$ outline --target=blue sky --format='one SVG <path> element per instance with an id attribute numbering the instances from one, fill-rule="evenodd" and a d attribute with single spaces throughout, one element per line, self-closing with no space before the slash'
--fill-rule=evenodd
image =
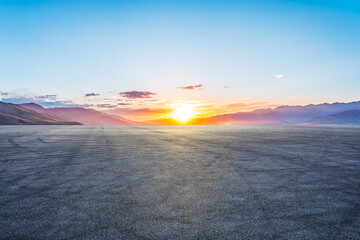
<path id="1" fill-rule="evenodd" d="M 2 98 L 17 99 L 57 94 L 58 101 L 71 101 L 75 104 L 87 104 L 113 101 L 119 92 L 144 91 L 156 93 L 157 102 L 186 101 L 203 101 L 220 103 L 269 102 L 276 104 L 300 104 L 359 100 L 360 78 L 360 1 L 182 1 L 16 1 L 0 1 L 0 90 L 3 94 Z M 199 85 L 203 88 L 188 91 L 175 87 Z M 101 94 L 91 98 L 83 96 L 90 93 Z M 131 102 L 133 108 L 140 102 Z"/>

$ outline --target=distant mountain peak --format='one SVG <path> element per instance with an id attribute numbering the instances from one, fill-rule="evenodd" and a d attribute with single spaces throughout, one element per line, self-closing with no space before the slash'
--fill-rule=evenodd
<path id="1" fill-rule="evenodd" d="M 16 104 L 1 102 L 0 100 L 0 125 L 80 125 L 80 123 L 73 121 L 60 121 L 56 119 L 46 116 L 38 112 L 24 107 Z M 42 107 L 36 104 L 32 103 L 27 105 L 37 109 L 42 109 Z"/>
<path id="2" fill-rule="evenodd" d="M 310 120 L 309 123 L 314 124 L 352 124 L 356 125 L 360 124 L 360 110 L 354 109 L 353 110 L 349 110 L 329 115 L 316 117 Z"/>
<path id="3" fill-rule="evenodd" d="M 46 116 L 50 118 L 55 119 L 61 121 L 75 121 L 85 125 L 136 125 L 140 123 L 138 123 L 122 117 L 111 115 L 98 111 L 89 108 L 75 107 L 63 107 L 45 108 L 35 103 L 26 103 L 19 105 L 25 108 L 36 112 Z"/>
<path id="4" fill-rule="evenodd" d="M 45 108 L 40 105 L 36 103 L 32 102 L 28 103 L 24 103 L 19 105 L 25 107 L 25 106 L 29 107 L 38 108 L 44 109 Z"/>

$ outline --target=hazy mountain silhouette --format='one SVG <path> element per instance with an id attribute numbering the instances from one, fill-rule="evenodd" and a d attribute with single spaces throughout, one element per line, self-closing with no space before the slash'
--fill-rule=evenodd
<path id="1" fill-rule="evenodd" d="M 34 111 L 24 108 L 18 105 L 9 103 L 5 103 L 0 101 L 0 125 L 80 125 L 80 123 L 76 122 L 62 121 L 56 120 L 38 113 Z"/>
<path id="2" fill-rule="evenodd" d="M 342 112 L 326 116 L 322 116 L 316 117 L 310 120 L 309 123 L 314 124 L 356 124 L 356 125 L 360 124 L 360 111 L 358 110 L 350 110 Z"/>
<path id="3" fill-rule="evenodd" d="M 281 106 L 274 109 L 261 109 L 248 112 L 241 112 L 229 114 L 224 114 L 206 118 L 195 118 L 185 124 L 204 125 L 273 125 L 296 124 L 359 124 L 360 102 L 351 102 L 349 103 L 337 103 L 312 104 L 304 106 Z M 94 110 L 79 107 L 59 108 L 46 108 L 34 103 L 27 103 L 19 105 L 1 102 L 0 111 L 1 115 L 0 124 L 77 124 L 75 122 L 87 125 L 138 125 L 142 124 L 165 125 L 170 125 L 179 124 L 175 119 L 158 119 L 142 123 L 129 120 L 117 115 L 113 115 Z"/>
<path id="4" fill-rule="evenodd" d="M 335 114 L 341 112 L 355 109 L 360 110 L 360 101 L 356 102 L 344 103 L 336 103 L 328 104 L 330 103 L 316 104 L 318 105 L 313 104 L 302 106 L 281 106 L 274 109 L 261 109 L 248 112 L 240 112 L 236 113 L 219 115 L 207 118 L 202 118 L 194 119 L 188 123 L 190 124 L 221 125 L 270 125 L 293 124 L 308 123 L 310 120 L 320 116 Z"/>
<path id="5" fill-rule="evenodd" d="M 330 104 L 329 103 L 317 104 L 312 104 L 304 106 L 281 106 L 274 109 L 274 111 L 280 113 L 285 120 L 292 123 L 302 123 L 307 122 L 312 119 L 318 116 L 322 116 L 329 115 L 349 110 L 353 110 L 355 109 L 360 110 L 360 101 L 355 102 L 345 103 L 338 103 L 338 102 Z"/>
<path id="6" fill-rule="evenodd" d="M 281 114 L 273 110 L 257 110 L 250 112 L 242 112 L 231 114 L 227 114 L 219 115 L 207 118 L 203 118 L 193 119 L 189 124 L 202 125 L 259 125 L 271 125 L 288 124 L 288 122 L 283 118 Z"/>
<path id="7" fill-rule="evenodd" d="M 82 124 L 87 125 L 136 125 L 140 123 L 138 123 L 119 116 L 103 113 L 92 109 L 88 109 L 79 107 L 59 108 L 58 107 L 54 108 L 45 108 L 37 104 L 33 103 L 27 103 L 19 105 L 23 107 L 41 114 L 54 119 L 64 121 L 76 121 Z"/>

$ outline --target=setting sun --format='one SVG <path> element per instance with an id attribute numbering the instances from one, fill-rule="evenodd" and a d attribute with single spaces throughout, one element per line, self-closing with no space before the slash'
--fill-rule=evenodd
<path id="1" fill-rule="evenodd" d="M 190 120 L 196 115 L 196 112 L 192 106 L 188 106 L 186 105 L 184 106 L 180 106 L 175 109 L 171 114 L 170 116 L 174 119 L 182 123 L 188 122 Z"/>

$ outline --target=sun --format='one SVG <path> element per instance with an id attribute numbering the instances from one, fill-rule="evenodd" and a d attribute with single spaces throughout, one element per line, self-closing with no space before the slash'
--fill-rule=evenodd
<path id="1" fill-rule="evenodd" d="M 178 121 L 178 122 L 185 123 L 192 119 L 197 113 L 196 112 L 193 106 L 183 105 L 178 107 L 171 113 L 170 117 L 174 119 Z"/>

